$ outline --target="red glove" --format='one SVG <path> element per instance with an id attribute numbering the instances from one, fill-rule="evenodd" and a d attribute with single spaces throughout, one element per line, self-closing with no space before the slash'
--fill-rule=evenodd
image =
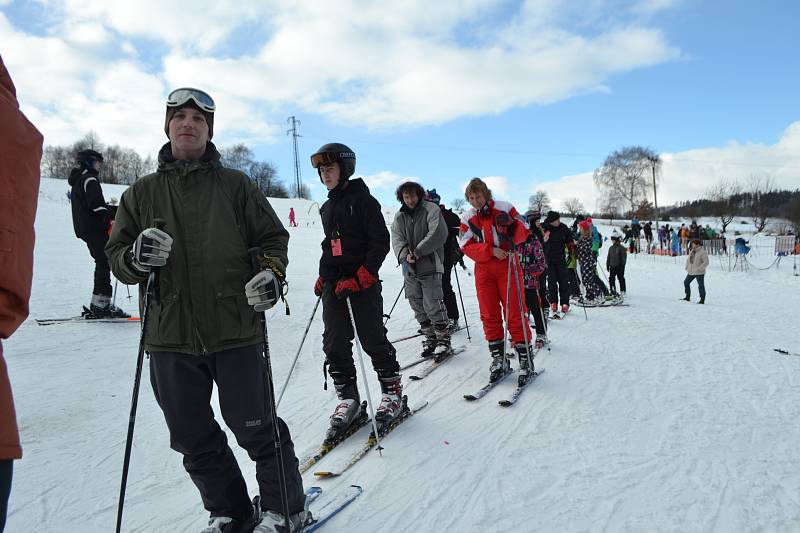
<path id="1" fill-rule="evenodd" d="M 356 279 L 357 278 L 342 278 L 337 283 L 335 289 L 335 293 L 338 299 L 342 300 L 347 298 L 351 295 L 361 291 L 361 287 Z"/>
<path id="2" fill-rule="evenodd" d="M 361 266 L 356 273 L 357 280 L 362 289 L 366 289 L 370 287 L 376 283 L 377 279 L 363 266 Z"/>
<path id="3" fill-rule="evenodd" d="M 322 277 L 320 275 L 316 281 L 314 287 L 314 292 L 317 297 L 321 296 L 323 291 L 324 281 Z"/>

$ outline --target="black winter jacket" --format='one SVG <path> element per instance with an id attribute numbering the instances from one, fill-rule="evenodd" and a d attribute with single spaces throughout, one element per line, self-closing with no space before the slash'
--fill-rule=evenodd
<path id="1" fill-rule="evenodd" d="M 74 230 L 77 237 L 82 238 L 88 238 L 107 234 L 110 222 L 116 214 L 116 207 L 106 204 L 98 178 L 98 172 L 92 169 L 74 168 L 70 174 L 68 182 L 71 186 L 70 198 Z"/>
<path id="2" fill-rule="evenodd" d="M 573 247 L 574 240 L 570 229 L 562 223 L 555 227 L 550 225 L 544 226 L 544 230 L 550 233 L 545 249 L 548 263 L 554 263 L 558 264 L 565 261 L 565 246 Z"/>
<path id="3" fill-rule="evenodd" d="M 328 199 L 322 206 L 320 210 L 325 237 L 321 244 L 322 252 L 319 268 L 319 274 L 325 281 L 335 281 L 343 278 L 354 277 L 358 268 L 362 265 L 377 278 L 381 266 L 390 249 L 390 236 L 383 217 L 380 204 L 370 193 L 368 188 L 361 178 L 343 182 L 328 193 Z M 331 239 L 340 239 L 342 255 L 337 256 L 332 255 Z"/>
<path id="4" fill-rule="evenodd" d="M 446 270 L 459 261 L 463 255 L 458 244 L 458 235 L 460 227 L 460 217 L 451 210 L 440 206 L 442 214 L 448 229 L 448 237 L 444 246 L 444 258 L 443 262 Z"/>

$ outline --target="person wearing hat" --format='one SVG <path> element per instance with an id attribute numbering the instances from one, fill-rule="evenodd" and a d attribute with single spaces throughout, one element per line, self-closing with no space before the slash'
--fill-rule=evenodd
<path id="1" fill-rule="evenodd" d="M 459 320 L 460 316 L 455 293 L 452 286 L 452 271 L 455 264 L 460 263 L 463 267 L 463 254 L 458 244 L 458 235 L 460 224 L 460 217 L 441 203 L 441 198 L 434 188 L 427 191 L 427 199 L 439 206 L 448 230 L 448 236 L 443 249 L 443 263 L 442 288 L 444 296 L 444 302 L 448 315 L 451 333 L 459 329 Z"/>
<path id="2" fill-rule="evenodd" d="M 329 441 L 344 434 L 362 414 L 352 347 L 355 335 L 348 306 L 349 301 L 360 343 L 369 356 L 381 387 L 382 397 L 375 416 L 380 425 L 388 423 L 402 412 L 402 383 L 395 349 L 387 339 L 383 321 L 382 287 L 378 277 L 380 268 L 390 250 L 390 236 L 379 204 L 361 178 L 351 179 L 355 171 L 356 155 L 350 148 L 340 143 L 330 143 L 322 146 L 311 157 L 311 162 L 328 191 L 328 200 L 319 208 L 325 237 L 321 243 L 322 253 L 319 262 L 319 276 L 314 287 L 315 294 L 321 298 L 324 325 L 323 344 L 327 367 L 335 386 L 338 402 L 330 419 Z"/>
<path id="3" fill-rule="evenodd" d="M 607 256 L 606 267 L 609 273 L 609 283 L 611 291 L 614 295 L 620 294 L 623 298 L 626 293 L 626 283 L 624 275 L 627 257 L 627 253 L 624 246 L 620 245 L 620 238 L 618 234 L 612 233 L 611 239 L 613 244 L 609 249 Z M 619 294 L 616 290 L 616 279 L 619 278 L 620 290 Z"/>
<path id="4" fill-rule="evenodd" d="M 556 211 L 549 211 L 543 224 L 544 232 L 544 240 L 547 244 L 546 252 L 548 265 L 547 271 L 548 275 L 548 297 L 551 307 L 551 313 L 555 316 L 558 312 L 558 306 L 559 300 L 561 305 L 561 313 L 569 312 L 570 284 L 565 255 L 567 251 L 572 251 L 575 245 L 572 234 L 567 226 L 560 222 L 560 214 Z"/>
<path id="5" fill-rule="evenodd" d="M 530 210 L 525 213 L 525 217 L 528 221 L 530 228 L 530 237 L 519 247 L 520 261 L 524 277 L 525 291 L 525 302 L 529 314 L 533 315 L 536 332 L 535 350 L 540 350 L 548 341 L 546 333 L 546 321 L 545 314 L 546 304 L 542 302 L 540 295 L 542 288 L 543 275 L 547 267 L 547 262 L 544 250 L 544 245 L 540 222 L 540 211 Z"/>
<path id="6" fill-rule="evenodd" d="M 592 248 L 592 218 L 587 218 L 578 224 L 579 234 L 580 236 L 576 245 L 576 251 L 585 290 L 585 298 L 580 298 L 583 304 L 598 305 L 602 303 L 602 292 L 597 282 L 597 276 L 596 269 L 597 257 Z"/>
<path id="7" fill-rule="evenodd" d="M 174 90 L 167 99 L 164 130 L 170 140 L 159 150 L 157 171 L 136 181 L 123 193 L 106 251 L 114 273 L 122 283 L 139 284 L 140 306 L 146 290 L 145 283 L 154 267 L 158 269 L 158 285 L 154 298 L 149 302 L 147 327 L 143 337 L 145 350 L 150 354 L 150 378 L 155 398 L 165 417 L 172 448 L 183 456 L 183 466 L 199 491 L 204 507 L 212 515 L 205 533 L 272 532 L 285 521 L 283 506 L 287 505 L 293 532 L 308 523 L 303 487 L 289 430 L 281 418 L 274 417 L 265 379 L 267 373 L 263 313 L 275 305 L 284 293 L 289 235 L 266 198 L 245 173 L 222 166 L 219 153 L 212 141 L 216 106 L 208 93 L 190 87 Z M 211 407 L 212 390 L 216 384 L 222 418 L 254 463 L 259 494 L 251 503 L 243 474 Z M 287 502 L 281 497 L 278 446 L 282 456 Z M 249 250 L 257 248 L 257 258 Z"/>
<path id="8" fill-rule="evenodd" d="M 68 181 L 71 187 L 70 198 L 72 216 L 75 235 L 85 242 L 95 263 L 92 297 L 88 308 L 84 307 L 83 316 L 88 319 L 101 318 L 123 318 L 131 316 L 112 304 L 111 270 L 104 249 L 108 241 L 110 228 L 116 213 L 116 206 L 110 205 L 105 201 L 99 179 L 99 174 L 103 161 L 103 155 L 92 149 L 83 149 L 76 154 L 76 167 L 72 169 Z"/>

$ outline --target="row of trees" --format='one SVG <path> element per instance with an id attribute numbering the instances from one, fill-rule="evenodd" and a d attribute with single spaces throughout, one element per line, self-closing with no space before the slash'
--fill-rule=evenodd
<path id="1" fill-rule="evenodd" d="M 42 158 L 41 171 L 43 177 L 58 179 L 67 179 L 75 165 L 77 153 L 85 149 L 92 149 L 101 153 L 104 159 L 100 178 L 102 182 L 113 184 L 131 184 L 141 177 L 155 171 L 157 163 L 150 155 L 143 159 L 135 150 L 117 145 L 105 145 L 95 132 L 89 132 L 71 145 L 52 145 L 45 147 Z M 297 192 L 295 185 L 289 191 L 278 176 L 277 167 L 271 162 L 257 160 L 253 151 L 242 143 L 219 149 L 223 165 L 246 173 L 266 196 L 280 198 L 296 197 L 311 199 L 310 188 L 303 183 Z"/>
<path id="2" fill-rule="evenodd" d="M 156 167 L 155 161 L 150 155 L 143 159 L 135 150 L 117 145 L 105 145 L 95 132 L 89 132 L 71 145 L 49 145 L 44 148 L 41 165 L 41 172 L 43 177 L 58 179 L 68 179 L 71 170 L 76 166 L 76 156 L 79 151 L 86 149 L 92 149 L 101 153 L 104 159 L 101 180 L 106 183 L 117 184 L 129 184 L 141 177 L 154 171 Z"/>

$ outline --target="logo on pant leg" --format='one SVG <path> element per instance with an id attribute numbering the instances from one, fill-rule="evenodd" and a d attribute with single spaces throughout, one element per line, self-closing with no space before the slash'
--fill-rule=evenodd
<path id="1" fill-rule="evenodd" d="M 251 420 L 245 421 L 245 427 L 249 428 L 254 427 L 260 426 L 262 422 L 261 419 L 253 419 L 255 420 Z"/>

